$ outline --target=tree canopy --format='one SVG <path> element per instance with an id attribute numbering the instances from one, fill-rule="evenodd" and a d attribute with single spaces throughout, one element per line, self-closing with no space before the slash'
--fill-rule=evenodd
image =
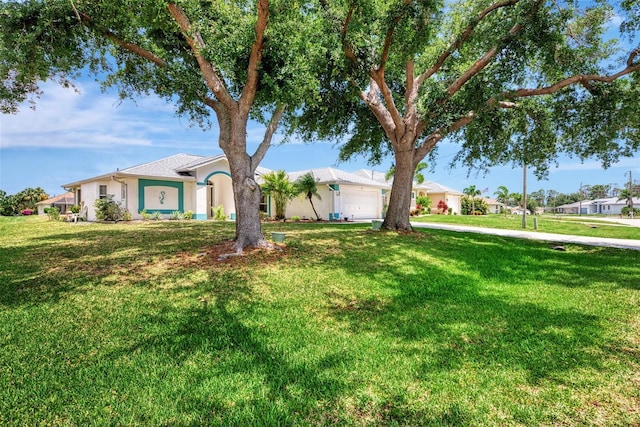
<path id="1" fill-rule="evenodd" d="M 264 243 L 259 220 L 260 189 L 254 179 L 256 169 L 266 153 L 278 124 L 317 92 L 316 67 L 322 63 L 324 51 L 317 47 L 322 29 L 310 3 L 286 0 L 233 1 L 163 0 L 136 1 L 132 0 L 14 0 L 0 2 L 0 80 L 0 110 L 5 113 L 14 112 L 24 100 L 37 101 L 41 82 L 54 79 L 66 86 L 73 86 L 75 79 L 84 74 L 94 75 L 106 86 L 116 87 L 122 98 L 133 98 L 153 93 L 175 105 L 177 114 L 186 116 L 206 129 L 214 116 L 220 131 L 218 143 L 229 160 L 236 206 L 236 246 L 239 251 L 246 246 Z M 248 153 L 246 130 L 249 117 L 265 125 L 264 137 L 254 153 Z"/>
<path id="2" fill-rule="evenodd" d="M 636 31 L 637 3 L 631 0 L 616 9 L 617 2 L 605 1 L 594 3 L 571 0 L 560 3 L 537 0 L 467 0 L 453 5 L 444 1 L 404 0 L 342 0 L 322 3 L 334 38 L 329 67 L 322 81 L 321 103 L 307 110 L 299 122 L 300 133 L 309 137 L 334 138 L 342 143 L 341 159 L 363 154 L 374 164 L 390 154 L 394 156 L 396 172 L 384 228 L 410 229 L 408 218 L 412 175 L 415 166 L 447 137 L 461 147 L 455 162 L 480 170 L 496 165 L 513 162 L 533 166 L 537 175 L 543 175 L 562 153 L 582 158 L 596 157 L 607 167 L 621 156 L 630 155 L 640 147 L 638 135 L 640 48 L 619 46 L 605 35 L 615 15 L 627 12 L 624 30 L 630 33 Z"/>

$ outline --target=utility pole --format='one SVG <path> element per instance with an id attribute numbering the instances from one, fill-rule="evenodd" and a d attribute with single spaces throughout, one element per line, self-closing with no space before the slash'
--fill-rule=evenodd
<path id="1" fill-rule="evenodd" d="M 526 162 L 523 162 L 523 194 L 522 201 L 523 205 L 522 218 L 522 229 L 526 229 L 527 220 L 526 219 L 526 215 L 527 209 L 526 211 L 527 201 L 527 190 L 526 183 L 527 171 L 527 167 Z"/>
<path id="2" fill-rule="evenodd" d="M 583 195 L 582 190 L 583 192 L 583 186 L 581 181 L 579 191 L 579 216 L 583 215 L 582 214 L 582 203 Z"/>
<path id="3" fill-rule="evenodd" d="M 629 174 L 628 193 L 628 197 L 632 198 L 628 201 L 628 202 L 630 218 L 634 220 L 634 214 L 633 209 L 634 211 L 633 202 L 633 194 L 632 187 L 633 189 L 632 176 L 632 172 L 630 169 Z"/>

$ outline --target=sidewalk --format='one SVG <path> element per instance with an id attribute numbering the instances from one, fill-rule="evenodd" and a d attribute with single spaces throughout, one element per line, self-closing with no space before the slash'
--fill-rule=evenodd
<path id="1" fill-rule="evenodd" d="M 475 227 L 460 225 L 425 223 L 421 223 L 411 222 L 413 228 L 423 228 L 440 229 L 461 232 L 471 232 L 481 234 L 486 234 L 525 239 L 547 241 L 557 243 L 566 243 L 595 246 L 629 249 L 640 251 L 640 240 L 636 240 L 609 238 L 604 238 L 581 236 L 567 235 L 537 232 L 522 230 L 511 230 Z"/>

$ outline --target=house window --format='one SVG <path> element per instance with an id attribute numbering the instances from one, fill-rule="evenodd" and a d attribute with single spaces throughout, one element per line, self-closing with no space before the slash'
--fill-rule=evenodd
<path id="1" fill-rule="evenodd" d="M 260 211 L 263 212 L 268 213 L 268 201 L 267 196 L 263 194 L 261 198 L 260 205 Z"/>
<path id="2" fill-rule="evenodd" d="M 126 199 L 126 193 L 127 188 L 126 184 L 121 184 L 121 200 L 125 201 Z"/>
<path id="3" fill-rule="evenodd" d="M 107 185 L 99 185 L 99 198 L 102 199 L 106 199 L 107 197 Z"/>
<path id="4" fill-rule="evenodd" d="M 82 201 L 81 195 L 81 191 L 82 190 L 78 189 L 76 195 L 76 205 L 80 205 Z"/>

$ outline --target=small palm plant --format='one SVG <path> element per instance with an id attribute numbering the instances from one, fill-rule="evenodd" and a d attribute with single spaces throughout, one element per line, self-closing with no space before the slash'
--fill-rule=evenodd
<path id="1" fill-rule="evenodd" d="M 295 183 L 295 194 L 303 194 L 309 201 L 313 210 L 317 220 L 321 220 L 317 212 L 313 203 L 313 198 L 314 196 L 321 200 L 321 198 L 318 192 L 316 181 L 311 173 L 307 173 L 299 178 Z"/>
<path id="2" fill-rule="evenodd" d="M 262 176 L 264 183 L 262 187 L 263 192 L 274 199 L 276 211 L 276 219 L 285 219 L 286 206 L 289 200 L 290 200 L 296 195 L 293 183 L 290 182 L 287 174 L 282 170 L 270 172 Z"/>

